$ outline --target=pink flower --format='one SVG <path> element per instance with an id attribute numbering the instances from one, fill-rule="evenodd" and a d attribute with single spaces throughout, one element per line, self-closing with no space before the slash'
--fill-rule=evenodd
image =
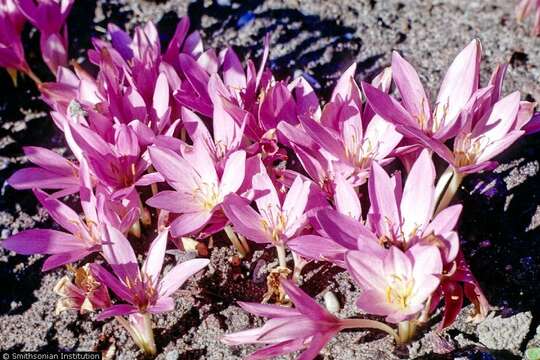
<path id="1" fill-rule="evenodd" d="M 260 243 L 268 243 L 276 245 L 283 245 L 306 225 L 307 219 L 305 213 L 309 195 L 311 182 L 297 177 L 282 201 L 272 181 L 266 172 L 261 172 L 253 177 L 252 185 L 255 192 L 255 201 L 259 212 L 254 211 L 248 201 L 235 194 L 229 195 L 225 200 L 223 207 L 225 214 L 234 226 L 235 230 L 250 240 Z"/>
<path id="2" fill-rule="evenodd" d="M 307 294 L 297 287 L 292 281 L 281 279 L 281 285 L 295 306 L 294 309 L 276 305 L 238 302 L 240 306 L 245 310 L 255 315 L 269 318 L 265 325 L 259 328 L 247 330 L 225 335 L 221 340 L 228 345 L 235 345 L 256 343 L 269 345 L 251 354 L 248 359 L 264 359 L 290 353 L 299 350 L 304 350 L 298 359 L 314 359 L 329 340 L 345 327 L 341 320 L 331 314 L 317 303 Z"/>
<path id="3" fill-rule="evenodd" d="M 101 247 L 101 235 L 99 229 L 99 224 L 96 218 L 89 216 L 82 218 L 69 207 L 40 190 L 34 190 L 35 195 L 41 204 L 47 211 L 54 221 L 69 232 L 65 232 L 49 229 L 33 229 L 24 231 L 16 234 L 10 237 L 3 242 L 2 246 L 7 249 L 24 255 L 37 254 L 47 254 L 51 255 L 45 262 L 43 266 L 43 272 L 65 264 L 74 262 L 83 258 L 94 252 L 99 251 Z"/>
<path id="4" fill-rule="evenodd" d="M 140 269 L 135 254 L 129 242 L 122 233 L 113 227 L 107 225 L 104 234 L 103 255 L 113 270 L 114 275 L 98 264 L 94 263 L 90 265 L 92 272 L 99 281 L 113 291 L 119 298 L 127 303 L 110 306 L 99 314 L 98 319 L 103 319 L 113 316 L 127 315 L 137 313 L 160 313 L 174 310 L 174 301 L 171 295 L 190 277 L 208 265 L 209 259 L 193 259 L 177 265 L 164 276 L 160 276 L 163 264 L 167 242 L 168 230 L 162 231 L 151 244 L 146 259 Z"/>
<path id="5" fill-rule="evenodd" d="M 531 28 L 531 32 L 532 36 L 540 36 L 540 0 L 521 0 L 516 9 L 516 17 L 519 23 L 529 16 L 531 12 L 534 12 L 535 14 L 534 26 Z"/>
<path id="6" fill-rule="evenodd" d="M 40 32 L 40 46 L 42 55 L 45 62 L 55 75 L 59 66 L 63 66 L 67 64 L 68 56 L 67 52 L 68 48 L 67 28 L 64 26 L 67 18 L 71 10 L 74 0 L 39 0 L 36 2 L 33 0 L 16 0 L 19 8 L 24 15 Z"/>
<path id="7" fill-rule="evenodd" d="M 451 165 L 460 174 L 479 172 L 494 165 L 491 159 L 503 151 L 524 134 L 523 128 L 531 119 L 533 108 L 532 104 L 520 101 L 519 91 L 500 99 L 500 93 L 506 67 L 498 67 L 491 79 L 489 87 L 478 89 L 478 77 L 480 61 L 480 43 L 474 39 L 456 58 L 450 67 L 441 86 L 435 111 L 431 113 L 426 95 L 417 75 L 412 66 L 395 53 L 393 57 L 393 76 L 402 97 L 401 103 L 368 84 L 363 85 L 369 103 L 378 114 L 397 125 L 398 130 L 408 138 L 435 152 Z M 444 143 L 454 137 L 453 149 L 449 150 Z"/>
<path id="8" fill-rule="evenodd" d="M 461 211 L 461 205 L 455 205 L 448 208 L 436 215 L 434 213 L 437 199 L 434 184 L 436 173 L 431 157 L 427 150 L 423 150 L 413 165 L 402 190 L 401 179 L 398 175 L 391 177 L 378 165 L 373 163 L 372 174 L 368 183 L 368 188 L 371 207 L 367 216 L 367 223 L 382 244 L 392 244 L 405 250 L 418 243 L 433 244 L 439 246 L 446 262 L 451 262 L 455 257 L 459 248 L 459 239 L 454 229 Z"/>
<path id="9" fill-rule="evenodd" d="M 324 107 L 320 120 L 307 116 L 300 116 L 300 120 L 303 130 L 294 128 L 292 121 L 281 123 L 278 128 L 288 140 L 308 153 L 299 155 L 308 173 L 312 174 L 310 163 L 315 163 L 315 168 L 324 166 L 317 158 L 319 153 L 326 158 L 333 173 L 322 174 L 319 170 L 313 179 L 320 183 L 324 181 L 323 177 L 332 177 L 339 175 L 355 185 L 363 184 L 369 175 L 369 169 L 373 161 L 384 163 L 389 162 L 387 158 L 401 140 L 402 135 L 397 132 L 392 124 L 375 115 L 369 106 L 363 106 L 361 99 L 361 93 L 354 79 L 356 66 L 354 63 L 340 78 L 335 88 L 330 102 Z M 390 85 L 390 73 L 386 70 L 374 80 L 374 85 L 380 87 L 383 91 L 387 91 Z"/>
<path id="10" fill-rule="evenodd" d="M 392 75 L 401 96 L 401 102 L 397 102 L 387 94 L 366 83 L 363 86 L 368 102 L 376 113 L 388 121 L 396 124 L 410 127 L 418 130 L 435 139 L 444 141 L 454 136 L 457 130 L 458 120 L 460 113 L 478 87 L 481 50 L 479 41 L 473 40 L 455 59 L 449 68 L 441 85 L 434 110 L 431 109 L 429 101 L 418 75 L 412 66 L 401 57 L 397 52 L 393 52 L 392 63 Z"/>
<path id="11" fill-rule="evenodd" d="M 347 269 L 355 281 L 363 290 L 357 301 L 358 308 L 370 314 L 385 316 L 387 322 L 396 323 L 414 318 L 425 306 L 426 301 L 437 288 L 440 282 L 439 277 L 442 272 L 442 263 L 440 253 L 436 247 L 430 246 L 417 245 L 404 252 L 392 245 L 382 258 L 376 254 L 365 253 L 361 251 L 351 251 L 347 253 L 346 258 Z"/>
<path id="12" fill-rule="evenodd" d="M 75 164 L 53 151 L 44 148 L 36 147 L 23 147 L 24 152 L 29 161 L 38 166 L 36 167 L 30 167 L 19 170 L 12 175 L 7 181 L 11 186 L 18 190 L 27 189 L 54 189 L 59 191 L 54 196 L 62 195 L 66 195 L 78 192 L 80 187 L 79 172 L 79 167 Z"/>
<path id="13" fill-rule="evenodd" d="M 175 237 L 195 233 L 201 230 L 209 223 L 213 216 L 220 209 L 225 196 L 238 190 L 244 181 L 246 158 L 245 152 L 241 150 L 231 153 L 225 163 L 223 172 L 219 176 L 216 170 L 216 165 L 206 150 L 198 146 L 182 148 L 182 157 L 168 149 L 157 147 L 149 148 L 150 157 L 154 166 L 174 190 L 161 191 L 146 202 L 150 206 L 181 215 L 171 223 L 171 234 Z M 223 221 L 221 226 L 213 230 L 220 231 L 227 222 Z"/>
<path id="14" fill-rule="evenodd" d="M 91 271 L 88 264 L 80 268 L 70 268 L 74 275 L 73 283 L 69 276 L 62 277 L 54 288 L 54 292 L 61 297 L 57 302 L 56 311 L 57 314 L 65 310 L 76 310 L 82 313 L 87 312 L 92 312 L 101 309 L 107 308 L 111 306 L 111 302 L 107 288 L 102 284 L 96 280 Z"/>
<path id="15" fill-rule="evenodd" d="M 0 67 L 19 70 L 24 72 L 28 72 L 29 68 L 26 62 L 25 57 L 24 50 L 21 39 L 21 34 L 24 23 L 24 18 L 17 7 L 16 8 L 12 0 L 0 0 Z"/>
<path id="16" fill-rule="evenodd" d="M 43 272 L 48 270 L 83 259 L 90 254 L 101 250 L 103 231 L 104 224 L 112 224 L 126 233 L 139 215 L 139 209 L 138 204 L 127 209 L 111 203 L 107 200 L 110 196 L 100 193 L 97 198 L 94 194 L 87 164 L 83 161 L 80 168 L 80 192 L 81 206 L 83 210 L 83 216 L 79 216 L 76 212 L 61 202 L 41 190 L 35 189 L 34 193 L 38 200 L 55 222 L 68 232 L 49 229 L 31 229 L 16 234 L 3 241 L 2 246 L 7 249 L 24 255 L 37 254 L 46 254 L 50 255 L 43 264 Z"/>
<path id="17" fill-rule="evenodd" d="M 74 0 L 40 0 L 36 1 L 32 0 L 15 0 L 20 10 L 31 23 L 42 32 L 49 34 L 60 33 L 72 8 Z"/>

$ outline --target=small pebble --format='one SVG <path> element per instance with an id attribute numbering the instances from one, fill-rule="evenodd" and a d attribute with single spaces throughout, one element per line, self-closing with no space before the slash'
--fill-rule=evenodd
<path id="1" fill-rule="evenodd" d="M 337 313 L 340 309 L 340 305 L 339 301 L 336 296 L 333 292 L 327 291 L 324 295 L 324 300 L 325 306 L 329 312 L 333 313 Z"/>

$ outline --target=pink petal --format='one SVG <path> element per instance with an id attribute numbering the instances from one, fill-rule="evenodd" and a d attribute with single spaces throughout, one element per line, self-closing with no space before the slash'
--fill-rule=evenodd
<path id="1" fill-rule="evenodd" d="M 224 51 L 223 58 L 222 70 L 224 83 L 228 86 L 233 89 L 246 89 L 246 77 L 240 61 L 238 57 L 231 47 Z"/>
<path id="2" fill-rule="evenodd" d="M 301 218 L 305 211 L 310 191 L 310 181 L 304 181 L 298 176 L 294 181 L 292 185 L 289 189 L 286 195 L 283 205 L 282 209 L 287 215 L 288 221 L 292 222 L 296 222 Z"/>
<path id="3" fill-rule="evenodd" d="M 345 260 L 347 269 L 357 284 L 364 289 L 373 289 L 384 292 L 387 286 L 387 282 L 384 277 L 383 263 L 382 259 L 369 253 L 362 251 L 349 251 L 346 255 Z"/>
<path id="4" fill-rule="evenodd" d="M 171 296 L 175 291 L 185 283 L 185 281 L 206 267 L 210 262 L 208 259 L 192 259 L 179 264 L 172 268 L 162 279 L 159 284 L 159 296 L 164 297 Z"/>
<path id="5" fill-rule="evenodd" d="M 153 96 L 153 108 L 155 112 L 156 116 L 159 120 L 163 119 L 169 107 L 169 87 L 167 79 L 165 73 L 160 73 L 157 79 Z"/>
<path id="6" fill-rule="evenodd" d="M 298 360 L 311 360 L 316 358 L 319 354 L 321 350 L 336 334 L 337 330 L 325 333 L 317 334 L 312 338 L 309 347 L 303 352 L 302 352 L 298 358 Z"/>
<path id="7" fill-rule="evenodd" d="M 157 314 L 174 310 L 175 306 L 175 303 L 173 298 L 169 297 L 160 297 L 153 305 L 148 308 L 149 313 Z"/>
<path id="8" fill-rule="evenodd" d="M 411 278 L 413 267 L 412 263 L 408 256 L 404 253 L 396 246 L 391 246 L 387 254 L 383 260 L 384 274 L 401 276 L 404 278 Z M 437 255 L 440 259 L 440 255 L 438 252 Z"/>
<path id="9" fill-rule="evenodd" d="M 269 318 L 280 317 L 296 316 L 301 315 L 298 311 L 299 310 L 288 307 L 279 305 L 262 304 L 258 303 L 254 303 L 240 302 L 239 300 L 238 305 L 244 310 L 253 314 L 257 316 Z"/>
<path id="10" fill-rule="evenodd" d="M 255 196 L 256 196 L 255 200 L 257 204 L 259 211 L 266 211 L 269 209 L 281 209 L 281 204 L 279 198 L 273 183 L 268 174 L 264 171 L 254 176 L 252 180 L 253 190 L 256 192 Z"/>
<path id="11" fill-rule="evenodd" d="M 438 213 L 428 226 L 424 231 L 425 234 L 429 234 L 432 233 L 437 234 L 441 234 L 445 233 L 454 229 L 456 225 L 462 210 L 462 205 L 457 204 L 444 209 Z"/>
<path id="12" fill-rule="evenodd" d="M 158 193 L 146 201 L 146 204 L 152 207 L 169 211 L 174 213 L 178 213 L 193 212 L 199 210 L 199 204 L 194 203 L 194 199 L 192 195 L 182 192 L 166 190 Z"/>
<path id="13" fill-rule="evenodd" d="M 69 234 L 55 230 L 43 229 L 31 229 L 15 234 L 2 242 L 2 246 L 6 249 L 25 255 L 38 254 L 56 254 L 74 251 L 84 251 L 87 246 L 84 241 Z"/>
<path id="14" fill-rule="evenodd" d="M 512 131 L 502 138 L 488 145 L 477 159 L 476 162 L 479 164 L 486 161 L 490 160 L 501 153 L 513 144 L 517 140 L 524 135 L 525 131 Z"/>
<path id="15" fill-rule="evenodd" d="M 76 212 L 72 210 L 72 209 L 56 199 L 52 198 L 45 192 L 35 189 L 34 194 L 38 200 L 52 218 L 56 222 L 65 229 L 73 234 L 84 232 L 86 236 L 86 226 L 82 223 L 80 218 Z"/>
<path id="16" fill-rule="evenodd" d="M 223 196 L 235 192 L 239 189 L 242 184 L 244 180 L 245 171 L 246 153 L 242 149 L 231 154 L 227 160 L 225 166 L 223 174 L 221 178 L 220 185 L 220 191 Z"/>
<path id="17" fill-rule="evenodd" d="M 315 235 L 304 235 L 293 238 L 287 241 L 286 245 L 290 250 L 306 259 L 318 261 L 329 261 L 341 267 L 345 267 L 344 258 L 346 252 L 351 249 L 343 246 L 340 244 L 328 238 Z"/>
<path id="18" fill-rule="evenodd" d="M 369 314 L 376 315 L 385 316 L 390 314 L 396 311 L 396 307 L 392 304 L 388 303 L 384 292 L 379 290 L 371 289 L 364 289 L 360 295 L 356 302 L 356 306 L 361 310 Z"/>
<path id="19" fill-rule="evenodd" d="M 137 258 L 129 241 L 119 230 L 109 225 L 105 226 L 106 231 L 104 232 L 105 238 L 102 245 L 103 255 L 104 257 L 110 265 L 116 265 L 137 264 Z"/>
<path id="20" fill-rule="evenodd" d="M 479 41 L 475 39 L 471 41 L 467 47 L 460 52 L 449 67 L 441 86 L 437 99 L 438 106 L 446 107 L 446 115 L 440 128 L 448 127 L 450 122 L 456 121 L 459 114 L 465 106 L 475 91 L 478 89 L 481 54 L 481 46 Z M 438 134 L 439 138 L 443 134 Z"/>
<path id="21" fill-rule="evenodd" d="M 517 91 L 500 100 L 495 104 L 487 121 L 480 121 L 473 130 L 473 136 L 483 136 L 492 142 L 502 139 L 512 128 L 517 118 L 520 104 L 520 93 Z"/>
<path id="22" fill-rule="evenodd" d="M 271 358 L 290 353 L 296 351 L 305 347 L 305 341 L 304 337 L 299 339 L 295 339 L 278 343 L 274 345 L 268 346 L 258 350 L 249 355 L 246 360 L 253 360 L 266 359 Z"/>
<path id="23" fill-rule="evenodd" d="M 391 96 L 367 83 L 363 82 L 362 85 L 367 101 L 374 111 L 385 120 L 390 122 L 393 124 L 398 124 L 407 125 L 418 129 L 418 123 L 405 108 Z"/>
<path id="24" fill-rule="evenodd" d="M 271 243 L 271 235 L 263 230 L 262 219 L 258 213 L 254 211 L 246 200 L 235 194 L 230 194 L 225 200 L 222 205 L 223 210 L 228 219 L 232 222 L 235 230 L 244 236 L 249 240 L 259 243 Z"/>
<path id="25" fill-rule="evenodd" d="M 120 305 L 114 305 L 102 311 L 97 317 L 97 321 L 102 321 L 110 317 L 117 316 L 123 316 L 131 314 L 138 312 L 138 309 L 132 305 L 122 304 L 118 304 Z"/>
<path id="26" fill-rule="evenodd" d="M 368 182 L 368 189 L 371 206 L 370 213 L 377 214 L 381 218 L 377 225 L 379 234 L 388 234 L 392 233 L 394 227 L 398 226 L 401 222 L 398 207 L 394 193 L 394 185 L 388 175 L 375 161 L 372 165 L 371 175 Z"/>
<path id="27" fill-rule="evenodd" d="M 299 288 L 293 281 L 281 278 L 280 281 L 281 285 L 290 299 L 294 304 L 297 310 L 311 319 L 330 322 L 337 322 L 338 320 L 321 306 L 314 299 Z"/>
<path id="28" fill-rule="evenodd" d="M 92 253 L 98 249 L 86 251 L 84 250 L 76 250 L 68 252 L 61 253 L 49 256 L 45 261 L 42 268 L 42 271 L 48 271 L 55 268 L 63 265 L 72 263 L 84 258 Z"/>
<path id="29" fill-rule="evenodd" d="M 14 173 L 7 181 L 7 183 L 17 190 L 38 188 L 39 189 L 53 189 L 72 188 L 73 186 L 78 187 L 79 181 L 76 176 L 63 176 L 45 169 L 32 167 L 21 169 Z M 78 192 L 77 187 L 73 192 Z"/>
<path id="30" fill-rule="evenodd" d="M 430 119 L 431 113 L 429 105 L 429 101 L 426 95 L 422 84 L 414 68 L 397 53 L 394 51 L 392 55 L 392 75 L 401 96 L 403 105 L 414 118 L 418 118 L 422 116 L 426 119 Z"/>
<path id="31" fill-rule="evenodd" d="M 164 260 L 165 253 L 167 245 L 168 229 L 165 229 L 159 233 L 150 246 L 148 252 L 147 257 L 142 267 L 142 271 L 152 280 L 152 284 L 156 284 L 162 268 Z"/>
<path id="32" fill-rule="evenodd" d="M 212 215 L 212 212 L 206 211 L 199 211 L 201 212 L 186 213 L 180 216 L 174 220 L 171 224 L 171 235 L 174 237 L 178 237 L 190 234 L 195 232 L 201 229 L 210 219 Z"/>
<path id="33" fill-rule="evenodd" d="M 358 249 L 359 239 L 364 239 L 360 242 L 372 242 L 378 246 L 378 238 L 360 222 L 338 212 L 332 209 L 324 209 L 318 211 L 317 218 L 321 226 L 327 235 L 342 246 L 351 249 Z"/>
<path id="34" fill-rule="evenodd" d="M 95 263 L 91 263 L 90 266 L 93 275 L 104 285 L 109 288 L 119 297 L 125 301 L 129 302 L 133 302 L 133 298 L 132 294 L 129 289 L 122 283 L 113 275 L 102 266 Z"/>
<path id="35" fill-rule="evenodd" d="M 403 218 L 402 230 L 406 238 L 410 236 L 414 236 L 415 229 L 422 229 L 427 225 L 433 214 L 435 203 L 435 188 L 434 183 L 436 175 L 434 165 L 428 150 L 423 150 L 410 171 L 404 188 L 400 206 L 400 212 Z"/>
<path id="36" fill-rule="evenodd" d="M 190 164 L 184 159 L 179 156 L 179 155 L 168 149 L 156 147 L 150 147 L 148 150 L 153 166 L 159 171 L 171 186 L 180 192 L 189 191 L 196 188 L 198 175 L 193 170 Z"/>
<path id="37" fill-rule="evenodd" d="M 360 219 L 362 212 L 360 201 L 356 192 L 353 186 L 349 183 L 341 176 L 337 176 L 335 182 L 336 183 L 334 196 L 334 200 L 336 208 L 339 212 L 352 218 L 356 220 Z"/>

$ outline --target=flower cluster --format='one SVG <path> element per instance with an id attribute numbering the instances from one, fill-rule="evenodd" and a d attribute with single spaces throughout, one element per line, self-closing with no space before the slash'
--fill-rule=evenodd
<path id="1" fill-rule="evenodd" d="M 484 318 L 490 306 L 463 257 L 456 227 L 463 206 L 451 203 L 465 175 L 493 168 L 494 158 L 527 132 L 537 131 L 537 121 L 532 121 L 534 104 L 520 100 L 519 91 L 503 97 L 501 90 L 506 66 L 498 66 L 488 84 L 480 86 L 481 45 L 475 39 L 459 53 L 447 71 L 435 102 L 431 103 L 412 65 L 394 52 L 391 65 L 369 83 L 356 83 L 354 64 L 344 72 L 324 107 L 306 79 L 277 80 L 268 69 L 269 37 L 265 41 L 259 66 L 249 59 L 244 66 L 231 47 L 220 51 L 205 49 L 197 32 L 189 33 L 189 19 L 182 18 L 168 46 L 163 48 L 156 27 L 151 23 L 136 28 L 132 35 L 111 24 L 104 39 L 94 39 L 88 57 L 94 68 L 90 71 L 75 63 L 67 68 L 66 31 L 63 23 L 72 3 L 68 1 L 2 0 L 1 17 L 14 36 L 2 40 L 14 55 L 2 66 L 30 73 L 18 44 L 23 15 L 41 31 L 43 58 L 56 75 L 56 80 L 38 86 L 72 155 L 69 159 L 43 148 L 25 147 L 25 153 L 34 166 L 14 173 L 7 182 L 16 189 L 32 189 L 40 203 L 63 230 L 33 229 L 18 233 L 3 241 L 3 247 L 21 254 L 47 254 L 44 271 L 67 265 L 75 274 L 74 282 L 65 276 L 54 290 L 61 296 L 57 310 L 99 311 L 98 320 L 116 317 L 143 351 L 155 354 L 151 315 L 174 310 L 173 293 L 189 278 L 209 265 L 209 259 L 194 259 L 178 264 L 162 276 L 168 242 L 187 237 L 203 242 L 212 235 L 226 234 L 242 258 L 249 256 L 250 242 L 275 248 L 280 265 L 268 274 L 268 291 L 263 301 L 277 304 L 240 303 L 243 309 L 269 319 L 263 327 L 224 336 L 226 344 L 264 343 L 269 345 L 251 356 L 257 359 L 304 349 L 303 359 L 312 359 L 333 336 L 344 329 L 367 328 L 383 330 L 400 342 L 407 342 L 443 301 L 442 329 L 452 324 L 467 297 L 475 306 L 474 317 Z M 362 291 L 356 303 L 360 312 L 383 317 L 387 323 L 357 318 L 341 319 L 321 307 L 296 285 L 307 261 L 328 261 L 346 270 Z M 83 213 L 77 213 L 58 199 L 77 193 Z M 148 249 L 141 265 L 134 249 Z M 437 175 L 435 163 L 446 163 L 447 170 Z M 290 269 L 286 253 L 293 253 L 294 266 Z M 390 165 L 402 171 L 389 172 Z"/>

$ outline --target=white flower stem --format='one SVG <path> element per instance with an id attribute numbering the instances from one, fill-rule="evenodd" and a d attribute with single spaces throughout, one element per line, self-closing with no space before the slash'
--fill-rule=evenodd
<path id="1" fill-rule="evenodd" d="M 404 344 L 408 343 L 412 339 L 415 334 L 416 330 L 416 321 L 414 320 L 410 320 L 406 321 L 403 321 L 398 324 L 398 336 L 399 338 L 398 343 L 400 344 Z"/>
<path id="2" fill-rule="evenodd" d="M 442 192 L 442 189 L 439 189 L 439 182 L 437 185 L 436 191 L 439 190 L 436 194 L 440 199 L 436 208 L 435 215 L 445 209 L 449 204 L 455 195 L 455 194 L 459 188 L 464 177 L 465 176 L 454 169 L 452 175 L 445 192 L 441 198 L 440 192 Z M 440 182 L 442 178 L 442 175 L 439 181 Z"/>
<path id="3" fill-rule="evenodd" d="M 280 267 L 285 269 L 287 268 L 286 255 L 285 249 L 284 245 L 280 244 L 275 246 L 276 248 Z"/>
<path id="4" fill-rule="evenodd" d="M 342 322 L 342 329 L 355 329 L 359 328 L 376 329 L 385 332 L 390 335 L 394 338 L 396 342 L 400 343 L 400 338 L 397 333 L 393 328 L 388 325 L 378 321 L 366 319 L 343 319 Z"/>
<path id="5" fill-rule="evenodd" d="M 231 225 L 227 225 L 224 229 L 228 237 L 239 253 L 240 258 L 244 258 L 247 254 L 249 250 L 246 250 L 242 244 L 242 243 L 238 238 L 236 234 L 232 228 Z"/>
<path id="6" fill-rule="evenodd" d="M 141 316 L 141 323 L 136 324 L 127 320 L 121 316 L 116 316 L 117 321 L 126 329 L 134 341 L 137 345 L 146 355 L 150 355 L 152 356 L 156 354 L 156 347 L 153 333 L 151 315 L 147 313 L 143 314 L 136 314 L 136 316 Z"/>

